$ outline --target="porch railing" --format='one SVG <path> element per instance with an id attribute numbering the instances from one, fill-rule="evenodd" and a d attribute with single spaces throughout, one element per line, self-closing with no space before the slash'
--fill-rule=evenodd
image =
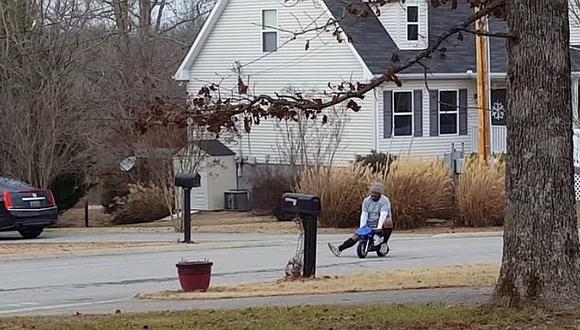
<path id="1" fill-rule="evenodd" d="M 507 149 L 507 144 L 506 140 L 507 136 L 507 131 L 505 126 L 492 126 L 490 140 L 491 146 L 491 150 L 492 154 L 497 154 L 506 153 Z M 471 145 L 474 153 L 478 151 L 478 126 L 471 126 L 470 130 Z"/>

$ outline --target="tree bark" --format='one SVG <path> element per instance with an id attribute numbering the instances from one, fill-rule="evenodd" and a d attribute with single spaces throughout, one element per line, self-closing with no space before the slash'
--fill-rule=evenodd
<path id="1" fill-rule="evenodd" d="M 509 0 L 506 5 L 506 13 L 510 31 L 516 38 L 508 42 L 508 88 L 510 97 L 507 124 L 507 142 L 508 160 L 506 170 L 506 188 L 507 202 L 504 235 L 504 249 L 500 274 L 495 291 L 494 303 L 514 308 L 529 305 L 560 309 L 579 305 L 579 267 L 578 263 L 579 249 L 573 180 L 573 163 L 571 81 L 569 46 L 568 0 Z"/>

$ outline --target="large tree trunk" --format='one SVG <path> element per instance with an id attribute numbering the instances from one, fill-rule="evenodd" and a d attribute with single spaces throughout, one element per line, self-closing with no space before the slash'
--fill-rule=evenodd
<path id="1" fill-rule="evenodd" d="M 517 38 L 508 42 L 508 80 L 510 100 L 507 124 L 508 138 L 508 159 L 506 171 L 507 206 L 506 211 L 503 259 L 495 295 L 495 303 L 511 307 L 529 305 L 559 308 L 577 305 L 579 296 L 578 236 L 573 181 L 571 82 L 569 43 L 568 0 L 508 0 L 506 6 L 507 19 L 511 33 Z"/>

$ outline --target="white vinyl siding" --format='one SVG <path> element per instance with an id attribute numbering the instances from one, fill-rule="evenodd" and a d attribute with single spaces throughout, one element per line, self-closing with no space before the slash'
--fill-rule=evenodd
<path id="1" fill-rule="evenodd" d="M 240 62 L 243 79 L 252 94 L 262 94 L 287 93 L 290 88 L 295 90 L 318 93 L 328 89 L 328 82 L 354 81 L 364 81 L 364 71 L 362 66 L 346 43 L 338 43 L 332 33 L 322 33 L 318 36 L 318 31 L 299 36 L 296 40 L 288 41 L 295 36 L 285 31 L 297 31 L 309 24 L 323 26 L 330 17 L 323 13 L 324 7 L 309 1 L 301 1 L 291 6 L 284 6 L 280 0 L 229 0 L 210 34 L 190 68 L 189 73 L 188 91 L 191 96 L 196 96 L 200 88 L 211 82 L 217 83 L 221 81 L 220 88 L 224 97 L 237 97 L 238 75 L 232 71 L 236 61 Z M 369 94 L 364 100 L 357 100 L 362 109 L 359 113 L 350 112 L 341 144 L 335 157 L 336 163 L 347 163 L 355 159 L 355 156 L 369 153 L 374 147 L 375 102 Z M 251 134 L 245 134 L 243 127 L 240 131 L 242 137 L 233 136 L 231 140 L 223 140 L 232 150 L 250 158 L 255 157 L 257 163 L 278 163 L 282 159 L 277 144 L 282 138 L 275 119 L 261 120 L 260 124 L 253 126 Z M 278 50 L 273 53 L 263 53 L 261 47 L 262 31 L 261 26 L 263 9 L 276 9 L 278 25 Z M 310 40 L 310 48 L 305 50 L 306 40 Z M 229 134 L 223 134 L 222 138 L 226 138 Z"/>
<path id="2" fill-rule="evenodd" d="M 440 90 L 439 93 L 439 136 L 450 135 L 458 135 L 459 131 L 459 94 L 458 90 Z"/>
<path id="3" fill-rule="evenodd" d="M 580 10 L 579 6 L 580 2 L 579 0 L 569 0 L 569 13 L 570 35 L 570 45 L 580 45 Z"/>

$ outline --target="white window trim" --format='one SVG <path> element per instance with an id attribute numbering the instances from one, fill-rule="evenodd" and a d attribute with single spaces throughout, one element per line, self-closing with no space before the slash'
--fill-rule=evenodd
<path id="1" fill-rule="evenodd" d="M 405 29 L 405 31 L 398 30 L 396 43 L 398 44 L 399 50 L 420 50 L 428 48 L 429 38 L 429 28 L 428 24 L 429 20 L 429 14 L 428 5 L 426 0 L 406 0 L 405 5 L 401 5 L 402 9 L 398 14 L 404 14 L 403 21 L 399 16 L 399 29 Z M 407 39 L 407 6 L 417 6 L 419 10 L 418 15 L 418 39 L 417 41 Z"/>
<path id="2" fill-rule="evenodd" d="M 413 137 L 415 132 L 414 121 L 414 90 L 398 90 L 396 91 L 392 91 L 392 127 L 393 137 Z M 405 112 L 406 113 L 395 113 L 395 93 L 411 93 L 411 106 L 410 110 L 411 120 L 411 135 L 397 135 L 395 128 L 395 116 L 409 116 L 409 113 Z"/>
<path id="3" fill-rule="evenodd" d="M 278 51 L 279 47 L 279 32 L 277 29 L 270 27 L 265 27 L 264 20 L 264 12 L 267 11 L 274 11 L 276 16 L 276 22 L 279 26 L 279 22 L 278 9 L 274 8 L 265 8 L 260 11 L 260 19 L 261 25 L 260 23 L 261 28 L 260 37 L 261 49 L 262 53 L 273 53 Z M 264 48 L 264 33 L 266 32 L 275 32 L 276 34 L 276 50 L 272 51 L 265 51 Z"/>
<path id="4" fill-rule="evenodd" d="M 420 16 L 420 6 L 417 2 L 417 4 L 407 4 L 405 8 L 405 19 L 406 23 L 405 28 L 406 26 L 405 33 L 405 38 L 406 42 L 415 42 L 419 43 L 421 38 L 420 33 L 420 21 L 421 23 Z M 417 22 L 409 22 L 408 17 L 408 8 L 411 7 L 416 7 L 417 9 Z M 408 39 L 409 24 L 410 25 L 416 25 L 417 27 L 417 38 L 416 40 L 412 40 Z"/>
<path id="5" fill-rule="evenodd" d="M 459 136 L 459 130 L 460 132 L 459 123 L 459 89 L 445 89 L 443 90 L 439 90 L 438 93 L 438 100 L 437 98 L 438 106 L 438 135 L 441 136 Z M 442 134 L 441 131 L 441 97 L 441 93 L 444 92 L 455 92 L 456 94 L 456 106 L 455 111 L 449 111 L 444 114 L 455 114 L 456 116 L 456 128 L 457 132 L 456 133 L 446 134 Z"/>

